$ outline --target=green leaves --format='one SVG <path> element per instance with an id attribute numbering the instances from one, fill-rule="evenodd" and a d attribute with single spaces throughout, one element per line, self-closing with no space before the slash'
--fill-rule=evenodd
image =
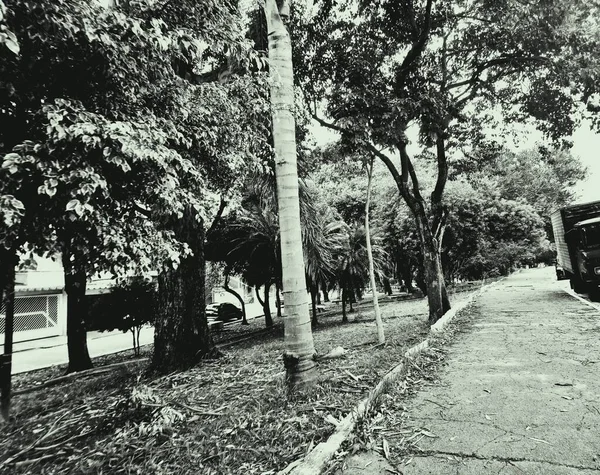
<path id="1" fill-rule="evenodd" d="M 16 173 L 19 169 L 18 163 L 20 162 L 20 155 L 16 153 L 10 153 L 5 156 L 1 166 L 4 169 L 8 170 L 12 174 Z"/>
<path id="2" fill-rule="evenodd" d="M 15 55 L 19 55 L 20 47 L 16 35 L 10 30 L 8 28 L 6 24 L 6 16 L 8 11 L 5 5 L 2 0 L 0 0 L 0 47 L 4 46 Z"/>
<path id="3" fill-rule="evenodd" d="M 0 115 L 0 196 L 11 196 L 25 208 L 21 211 L 7 198 L 0 201 L 0 243 L 32 246 L 39 252 L 58 252 L 70 242 L 86 260 L 87 271 L 142 272 L 176 266 L 190 252 L 187 244 L 176 240 L 171 229 L 188 204 L 198 211 L 199 219 L 210 222 L 222 193 L 237 194 L 246 172 L 253 169 L 258 155 L 268 151 L 268 88 L 264 74 L 245 74 L 255 55 L 244 35 L 243 18 L 235 6 L 212 0 L 183 0 L 175 6 L 147 0 L 133 0 L 105 9 L 100 2 L 69 0 L 42 3 L 31 0 L 10 0 L 10 11 L 0 2 Z M 22 57 L 17 61 L 10 49 L 4 49 L 15 34 L 19 39 Z"/>
<path id="4" fill-rule="evenodd" d="M 25 207 L 22 202 L 11 195 L 0 195 L 0 210 L 3 222 L 6 227 L 12 227 L 19 223 L 20 219 L 24 216 L 25 211 Z"/>

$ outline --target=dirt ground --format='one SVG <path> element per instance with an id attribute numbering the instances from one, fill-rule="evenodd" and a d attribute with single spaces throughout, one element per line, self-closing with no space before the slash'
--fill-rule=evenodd
<path id="1" fill-rule="evenodd" d="M 284 388 L 281 355 L 284 348 L 282 323 L 277 318 L 273 331 L 255 336 L 253 325 L 265 325 L 258 321 L 246 328 L 253 336 L 225 349 L 221 358 L 205 361 L 190 370 L 157 378 L 144 375 L 144 361 L 92 377 L 84 377 L 14 397 L 12 412 L 13 422 L 0 432 L 0 473 L 14 474 L 99 473 L 121 474 L 142 473 L 223 475 L 228 474 L 274 474 L 331 434 L 335 426 L 402 356 L 407 349 L 424 338 L 428 332 L 426 299 L 384 303 L 382 312 L 388 345 L 378 346 L 372 307 L 366 303 L 349 316 L 351 322 L 343 324 L 339 314 L 321 315 L 318 330 L 313 333 L 318 355 L 323 355 L 341 345 L 348 351 L 340 358 L 319 361 L 320 378 L 313 394 L 287 402 Z M 38 385 L 56 374 L 58 367 L 15 377 L 15 388 L 20 389 Z M 214 337 L 219 344 L 234 335 L 229 331 Z M 456 297 L 465 298 L 468 293 Z"/>

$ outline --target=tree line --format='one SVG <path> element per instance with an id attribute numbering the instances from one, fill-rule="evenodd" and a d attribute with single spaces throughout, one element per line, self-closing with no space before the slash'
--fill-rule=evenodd
<path id="1" fill-rule="evenodd" d="M 580 119 L 595 112 L 588 106 L 598 90 L 597 38 L 589 33 L 597 23 L 597 7 L 575 0 L 559 5 L 542 0 L 526 3 L 513 1 L 320 1 L 311 5 L 270 0 L 260 8 L 247 10 L 237 2 L 124 0 L 117 2 L 2 0 L 0 4 L 0 279 L 7 320 L 14 302 L 14 275 L 24 256 L 48 255 L 62 260 L 68 297 L 67 328 L 70 372 L 91 368 L 84 323 L 86 282 L 101 271 L 122 278 L 159 273 L 152 368 L 159 373 L 187 367 L 215 353 L 205 314 L 206 260 L 222 263 L 226 276 L 239 275 L 250 285 L 285 293 L 286 365 L 290 388 L 312 384 L 315 372 L 308 300 L 310 296 L 313 326 L 317 324 L 316 300 L 334 287 L 341 289 L 343 313 L 376 278 L 386 287 L 393 278 L 411 290 L 416 284 L 427 294 L 432 324 L 450 307 L 445 282 L 507 272 L 515 265 L 543 255 L 547 207 L 570 200 L 569 187 L 582 177 L 582 169 L 568 152 L 568 138 Z M 482 129 L 527 121 L 547 134 L 545 147 L 515 154 L 504 149 L 502 135 L 491 141 Z M 311 147 L 310 120 L 340 133 L 340 142 L 325 148 Z M 411 156 L 410 129 L 416 127 L 421 151 Z M 10 374 L 10 341 L 5 345 L 4 374 Z M 4 378 L 3 394 L 10 394 L 10 378 Z"/>

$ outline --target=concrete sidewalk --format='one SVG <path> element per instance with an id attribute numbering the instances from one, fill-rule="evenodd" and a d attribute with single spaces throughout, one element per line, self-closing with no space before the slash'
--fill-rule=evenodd
<path id="1" fill-rule="evenodd" d="M 414 396 L 393 401 L 395 409 L 377 421 L 378 430 L 385 435 L 391 460 L 405 460 L 394 468 L 380 455 L 372 451 L 358 454 L 347 459 L 341 473 L 348 475 L 402 474 L 407 475 L 445 475 L 516 474 L 549 475 L 600 474 L 600 305 L 583 302 L 567 293 L 568 283 L 557 282 L 552 268 L 526 270 L 514 275 L 478 296 L 471 308 L 465 310 L 466 327 L 456 335 L 443 364 L 436 372 L 434 381 L 422 384 Z"/>
<path id="2" fill-rule="evenodd" d="M 450 348 L 446 365 L 440 370 L 438 383 L 427 387 L 408 403 L 409 427 L 424 429 L 435 437 L 423 437 L 409 464 L 400 468 L 405 475 L 435 474 L 439 475 L 498 474 L 600 474 L 600 311 L 576 299 L 564 292 L 568 284 L 555 282 L 552 268 L 528 270 L 512 276 L 497 287 L 479 296 L 472 309 L 473 327 Z"/>

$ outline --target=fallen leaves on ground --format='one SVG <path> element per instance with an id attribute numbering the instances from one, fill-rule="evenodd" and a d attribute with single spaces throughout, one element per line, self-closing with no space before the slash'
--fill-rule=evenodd
<path id="1" fill-rule="evenodd" d="M 7 473 L 162 473 L 245 474 L 274 473 L 305 454 L 334 431 L 337 424 L 401 358 L 407 349 L 424 338 L 428 331 L 426 300 L 390 303 L 384 306 L 383 311 L 387 342 L 385 347 L 377 347 L 376 328 L 372 325 L 373 311 L 366 308 L 361 309 L 359 321 L 342 324 L 340 314 L 320 318 L 320 327 L 314 334 L 316 350 L 323 355 L 340 345 L 347 350 L 340 358 L 319 360 L 320 377 L 316 389 L 309 395 L 289 402 L 285 395 L 282 353 L 281 322 L 273 332 L 256 336 L 226 350 L 222 358 L 206 361 L 190 370 L 152 379 L 144 376 L 142 365 L 128 367 L 115 374 L 103 374 L 88 380 L 59 385 L 15 398 L 13 410 L 15 421 L 0 434 L 0 471 Z M 263 322 L 254 320 L 252 327 L 243 331 L 255 331 Z M 411 374 L 416 376 L 420 373 L 414 367 Z"/>

